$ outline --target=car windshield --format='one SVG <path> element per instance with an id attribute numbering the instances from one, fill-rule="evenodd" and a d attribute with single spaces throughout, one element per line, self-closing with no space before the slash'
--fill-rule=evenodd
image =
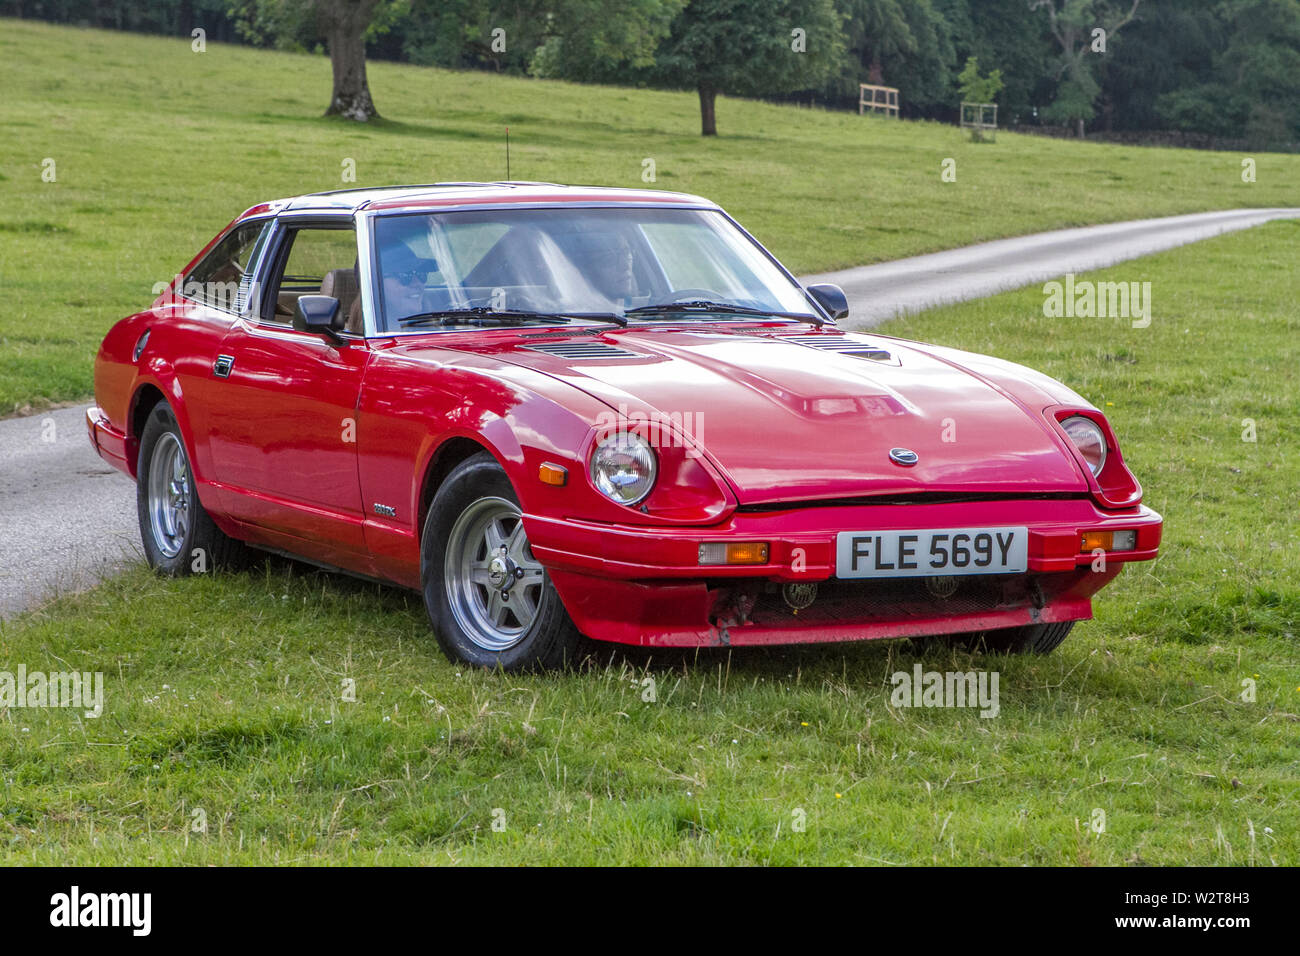
<path id="1" fill-rule="evenodd" d="M 817 319 L 803 292 L 746 235 L 716 210 L 625 207 L 593 208 L 558 207 L 477 210 L 381 216 L 375 221 L 374 236 L 381 279 L 379 331 L 396 332 L 431 325 L 477 325 L 532 321 L 688 320 L 735 312 Z"/>

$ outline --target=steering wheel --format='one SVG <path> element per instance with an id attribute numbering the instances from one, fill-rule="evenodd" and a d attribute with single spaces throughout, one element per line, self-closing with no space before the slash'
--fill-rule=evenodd
<path id="1" fill-rule="evenodd" d="M 556 308 L 549 296 L 545 297 L 548 301 L 543 301 L 542 297 L 536 294 L 516 292 L 511 295 L 506 308 L 517 311 L 554 312 Z"/>

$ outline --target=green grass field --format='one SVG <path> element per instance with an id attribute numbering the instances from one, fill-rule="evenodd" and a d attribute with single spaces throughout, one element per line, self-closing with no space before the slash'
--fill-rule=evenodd
<path id="1" fill-rule="evenodd" d="M 0 711 L 0 863 L 479 863 L 1300 864 L 1300 653 L 1300 584 L 1296 576 L 1300 361 L 1299 223 L 1280 222 L 1118 266 L 1097 277 L 1152 282 L 1153 324 L 1138 330 L 1126 320 L 1045 320 L 1041 289 L 1028 289 L 890 324 L 886 331 L 994 353 L 1055 374 L 1105 408 L 1167 529 L 1160 561 L 1128 570 L 1097 599 L 1096 614 L 1049 657 L 1010 658 L 898 643 L 651 657 L 616 654 L 583 672 L 519 677 L 463 670 L 438 654 L 417 597 L 275 562 L 239 576 L 161 580 L 141 569 L 0 627 L 0 669 L 103 671 L 106 709 L 98 720 L 67 710 Z M 970 710 L 893 708 L 889 676 L 920 661 L 927 670 L 997 669 L 1002 712 L 989 720 Z M 341 700 L 344 679 L 356 681 L 356 702 Z M 1257 441 L 1243 442 L 1243 419 L 1254 420 Z M 1256 682 L 1254 702 L 1242 700 L 1244 679 Z M 657 701 L 643 701 L 646 678 L 655 681 Z"/>
<path id="2" fill-rule="evenodd" d="M 797 272 L 832 269 L 1052 228 L 1242 206 L 1300 205 L 1300 155 L 1257 155 L 1257 183 L 1243 184 L 1239 154 L 1129 148 L 1003 134 L 996 145 L 973 145 L 955 128 L 722 99 L 719 105 L 720 138 L 701 139 L 695 94 L 594 87 L 373 63 L 369 76 L 383 120 L 367 126 L 320 118 L 331 88 L 328 59 L 215 45 L 196 55 L 187 39 L 169 39 L 1 20 L 0 48 L 0 415 L 90 395 L 93 352 L 111 322 L 150 303 L 154 284 L 168 279 L 234 215 L 260 200 L 341 187 L 345 159 L 355 161 L 356 185 L 505 178 L 503 128 L 511 127 L 513 178 L 641 187 L 644 159 L 654 160 L 657 188 L 697 192 L 720 202 Z M 941 182 L 941 163 L 948 157 L 957 162 L 957 183 Z M 56 181 L 42 181 L 50 159 Z"/>

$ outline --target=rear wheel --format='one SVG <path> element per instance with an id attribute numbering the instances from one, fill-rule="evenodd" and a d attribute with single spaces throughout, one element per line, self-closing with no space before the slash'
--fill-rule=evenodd
<path id="1" fill-rule="evenodd" d="M 238 564 L 245 554 L 245 546 L 224 534 L 213 522 L 199 500 L 185 444 L 174 414 L 166 403 L 160 403 L 151 411 L 141 435 L 137 465 L 137 511 L 144 553 L 150 566 L 167 575 L 178 576 Z"/>
<path id="2" fill-rule="evenodd" d="M 1062 643 L 1073 627 L 1075 621 L 1031 625 L 983 632 L 970 636 L 969 641 L 971 648 L 1007 653 L 1031 654 L 1047 654 L 1053 651 Z"/>
<path id="3" fill-rule="evenodd" d="M 503 468 L 485 451 L 466 460 L 450 474 L 435 495 L 422 533 L 422 583 L 426 607 L 440 645 L 449 658 L 477 666 L 513 671 L 537 668 L 559 668 L 574 661 L 581 640 L 542 564 L 533 556 L 523 524 L 518 499 Z"/>

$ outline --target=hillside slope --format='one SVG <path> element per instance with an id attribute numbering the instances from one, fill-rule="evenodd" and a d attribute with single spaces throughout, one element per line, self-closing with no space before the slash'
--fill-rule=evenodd
<path id="1" fill-rule="evenodd" d="M 972 145 L 954 128 L 731 100 L 719 102 L 720 138 L 700 138 L 695 94 L 594 87 L 374 62 L 370 82 L 384 120 L 365 127 L 321 117 L 330 85 L 328 58 L 211 44 L 199 55 L 187 41 L 0 19 L 0 295 L 0 414 L 88 395 L 94 347 L 111 321 L 150 302 L 153 284 L 167 279 L 234 214 L 262 199 L 341 187 L 344 168 L 354 166 L 357 185 L 505 178 L 504 127 L 511 130 L 511 175 L 517 179 L 641 186 L 645 160 L 653 160 L 657 188 L 698 192 L 720 202 L 797 272 L 837 268 L 1047 229 L 1229 207 L 1300 205 L 1300 156 L 1259 154 L 1256 184 L 1241 182 L 1241 157 L 1234 154 L 1118 147 L 1005 135 L 994 145 Z M 957 182 L 941 181 L 941 163 L 956 160 Z M 42 181 L 52 159 L 55 182 Z"/>

